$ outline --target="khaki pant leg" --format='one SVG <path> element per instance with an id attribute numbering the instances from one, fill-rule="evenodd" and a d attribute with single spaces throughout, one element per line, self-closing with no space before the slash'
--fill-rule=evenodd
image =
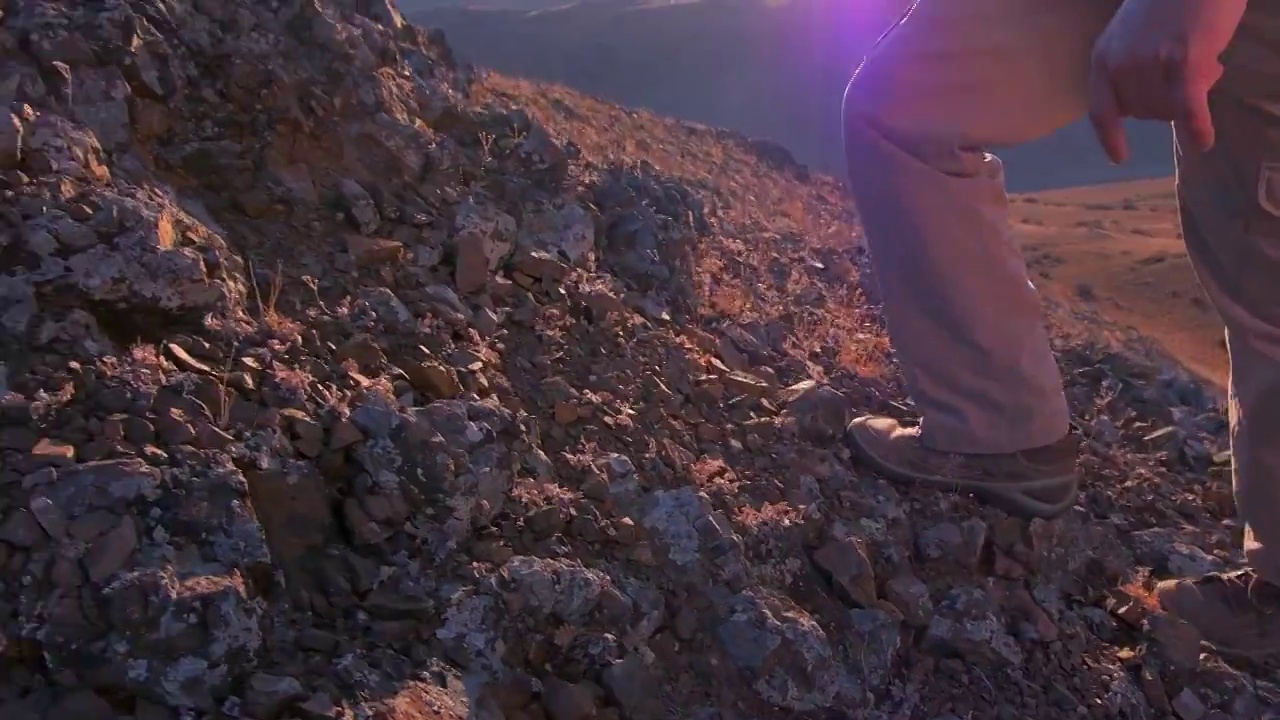
<path id="1" fill-rule="evenodd" d="M 939 450 L 978 453 L 1010 452 L 1053 443 L 1068 431 L 1069 419 L 1059 371 L 1049 345 L 1039 300 L 1009 229 L 1002 166 L 985 148 L 1032 141 L 1084 116 L 1091 47 L 1118 7 L 1120 0 L 922 0 L 878 44 L 847 87 L 844 110 L 850 185 L 867 237 L 892 341 L 912 398 L 920 411 L 923 441 Z"/>
<path id="2" fill-rule="evenodd" d="M 1235 494 L 1238 509 L 1246 525 L 1245 552 L 1251 564 L 1264 578 L 1280 584 L 1280 4 L 1253 3 L 1231 48 L 1224 57 L 1227 72 L 1210 97 L 1218 141 L 1212 150 L 1203 154 L 1180 142 L 1177 154 L 1179 202 L 1187 248 L 1201 282 L 1226 324 L 1231 370 L 1229 401 Z"/>

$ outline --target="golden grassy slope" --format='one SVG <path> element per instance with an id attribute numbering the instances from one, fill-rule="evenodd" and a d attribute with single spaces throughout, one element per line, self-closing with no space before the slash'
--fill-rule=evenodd
<path id="1" fill-rule="evenodd" d="M 1034 281 L 1048 297 L 1095 314 L 1122 329 L 1132 328 L 1173 359 L 1216 386 L 1223 387 L 1228 371 L 1222 324 L 1200 288 L 1182 243 L 1172 179 L 1164 179 L 1112 184 L 1014 197 L 1011 212 L 1016 231 L 1022 240 Z"/>

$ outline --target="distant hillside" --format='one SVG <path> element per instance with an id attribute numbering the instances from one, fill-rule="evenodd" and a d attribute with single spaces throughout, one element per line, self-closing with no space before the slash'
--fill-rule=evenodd
<path id="1" fill-rule="evenodd" d="M 534 11 L 557 7 L 582 1 L 583 0 L 404 0 L 397 4 L 402 12 L 409 13 L 445 8 L 466 8 L 494 10 Z M 629 3 L 634 0 L 585 0 L 586 2 Z"/>
<path id="2" fill-rule="evenodd" d="M 790 148 L 799 160 L 821 171 L 844 176 L 838 112 L 844 85 L 869 46 L 900 14 L 906 0 L 789 0 L 767 1 L 693 0 L 674 4 L 625 0 L 600 0 L 572 3 L 542 0 L 556 7 L 536 12 L 482 9 L 453 5 L 409 13 L 418 22 L 443 29 L 460 59 L 511 74 L 553 81 L 614 101 L 775 140 Z M 1168 128 L 1151 124 L 1135 125 L 1135 159 L 1125 168 L 1112 167 L 1097 147 L 1088 126 L 1081 122 L 1040 143 L 1004 152 L 1011 188 L 1028 190 L 1166 175 L 1172 171 Z M 483 0 L 493 6 L 532 0 Z"/>

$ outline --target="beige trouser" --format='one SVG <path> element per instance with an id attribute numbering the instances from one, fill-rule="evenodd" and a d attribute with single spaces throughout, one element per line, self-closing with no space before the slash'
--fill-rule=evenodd
<path id="1" fill-rule="evenodd" d="M 1091 47 L 1120 4 L 1119 0 L 923 0 L 880 41 L 848 86 L 844 111 L 850 180 L 876 270 L 888 325 L 910 392 L 921 414 L 923 441 L 939 450 L 998 454 L 1043 445 L 1061 438 L 1068 429 L 1068 410 L 1036 294 L 1009 229 L 1001 163 L 983 149 L 1036 140 L 1084 116 Z M 1280 3 L 1255 1 L 1224 60 L 1228 70 L 1210 98 L 1219 140 L 1207 154 L 1179 144 L 1177 185 L 1186 244 L 1201 281 L 1226 323 L 1231 361 L 1230 406 L 1237 504 L 1247 524 L 1246 554 L 1259 572 L 1280 583 Z"/>

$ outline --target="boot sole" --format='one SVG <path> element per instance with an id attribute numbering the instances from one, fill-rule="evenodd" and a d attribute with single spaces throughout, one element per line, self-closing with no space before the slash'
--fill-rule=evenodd
<path id="1" fill-rule="evenodd" d="M 895 465 L 877 456 L 858 441 L 857 433 L 851 425 L 846 435 L 850 448 L 861 461 L 886 478 L 901 484 L 946 491 L 971 493 L 983 503 L 1024 519 L 1056 519 L 1074 507 L 1078 499 L 1079 475 L 1075 473 L 1021 482 L 1014 486 L 1002 483 L 958 479 L 942 476 L 925 474 Z M 1056 502 L 1046 502 L 1030 495 L 1032 491 L 1039 492 L 1062 490 L 1062 499 Z"/>

